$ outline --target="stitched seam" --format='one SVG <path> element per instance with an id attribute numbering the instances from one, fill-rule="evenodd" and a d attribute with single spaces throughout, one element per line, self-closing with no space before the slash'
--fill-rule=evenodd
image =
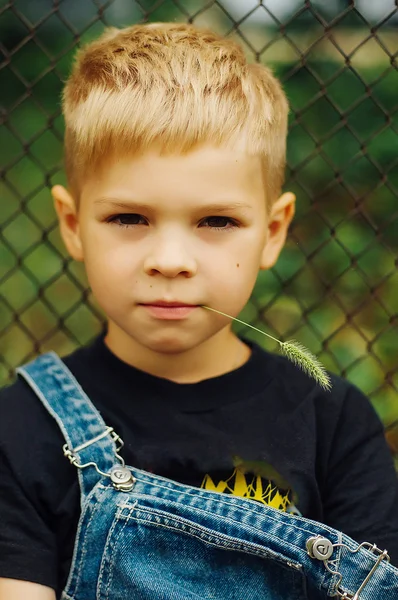
<path id="1" fill-rule="evenodd" d="M 101 506 L 101 499 L 105 492 L 109 488 L 105 488 L 98 496 L 97 501 L 95 502 L 93 510 L 89 520 L 85 528 L 83 539 L 81 542 L 80 560 L 77 569 L 76 582 L 74 588 L 76 593 L 81 580 L 82 571 L 82 567 L 87 553 L 87 548 L 86 539 L 90 528 L 91 522 Z M 94 494 L 96 488 L 93 488 L 93 496 Z M 77 537 L 75 543 L 78 544 Z"/>
<path id="2" fill-rule="evenodd" d="M 61 371 L 65 381 L 72 384 L 78 391 L 81 397 L 80 400 L 84 401 L 90 410 L 90 413 L 95 415 L 99 425 L 106 427 L 106 425 L 100 413 L 96 408 L 78 381 L 59 356 L 54 351 L 50 351 L 48 354 L 52 356 L 53 361 L 45 361 L 50 365 L 45 368 L 49 371 L 55 362 L 59 370 Z M 58 381 L 63 392 L 63 386 L 62 379 L 59 375 L 59 371 L 53 374 Z M 116 445 L 110 438 L 108 442 L 112 447 L 113 451 L 112 453 L 116 451 Z"/>
<path id="3" fill-rule="evenodd" d="M 206 534 L 227 539 L 229 540 L 233 538 L 227 534 L 218 532 L 212 533 L 207 533 L 210 529 L 182 518 L 166 516 L 167 520 L 171 521 L 177 524 L 180 523 L 185 526 L 181 527 L 182 528 L 159 524 L 167 528 L 179 531 L 191 533 L 191 531 L 201 531 Z M 131 514 L 132 510 L 129 515 L 121 515 L 126 521 L 130 520 L 141 521 L 145 523 L 157 525 L 153 521 L 137 516 Z M 164 518 L 164 514 L 159 515 L 159 511 L 152 511 L 140 506 L 138 510 L 144 512 L 151 514 L 160 518 Z M 256 546 L 260 546 L 257 543 L 240 541 L 233 544 L 238 544 L 245 548 L 245 544 Z M 280 554 L 272 550 L 265 549 L 261 552 L 272 556 L 276 556 Z M 296 562 L 292 558 L 286 557 L 291 563 Z M 278 539 L 270 534 L 266 534 L 273 539 Z M 194 532 L 192 537 L 198 537 Z M 302 567 L 301 563 L 296 563 Z"/>
<path id="4" fill-rule="evenodd" d="M 114 568 L 115 561 L 114 560 L 114 553 L 110 553 L 110 560 L 109 564 L 110 570 L 110 574 L 107 586 L 106 585 L 105 596 L 105 600 L 109 600 L 109 591 L 110 591 L 113 580 Z M 120 532 L 115 541 L 116 542 L 122 534 L 127 524 L 127 520 L 125 522 L 122 527 L 121 526 Z"/>
<path id="5" fill-rule="evenodd" d="M 228 522 L 235 524 L 242 525 L 241 521 L 230 516 L 222 515 L 216 515 L 221 519 Z M 209 511 L 203 509 L 198 507 L 190 507 L 196 512 L 205 515 L 209 515 L 214 517 L 214 514 Z M 153 496 L 137 493 L 134 495 L 144 498 L 153 500 Z M 261 528 L 257 528 L 249 524 L 245 524 L 242 526 L 250 528 L 253 531 L 257 531 Z M 161 499 L 168 503 L 177 507 L 178 507 L 178 502 L 169 500 Z M 290 542 L 292 546 L 298 550 L 306 552 L 301 546 L 297 546 L 292 542 Z M 268 533 L 267 535 L 280 542 L 280 538 L 274 535 Z M 313 535 L 313 531 L 302 530 L 304 529 L 297 527 L 295 528 L 301 530 L 309 534 Z M 153 509 L 147 508 L 148 512 L 152 510 L 154 511 L 165 512 L 160 509 Z M 268 517 L 272 520 L 277 523 L 279 523 L 278 520 L 272 517 Z"/>
<path id="6" fill-rule="evenodd" d="M 36 383 L 31 375 L 24 367 L 19 367 L 21 368 L 16 369 L 16 372 L 23 376 L 27 381 L 50 414 L 55 420 L 62 433 L 65 440 L 71 446 L 71 441 L 67 430 L 61 417 L 55 410 L 52 405 L 48 400 Z M 78 478 L 81 495 L 84 498 L 85 492 L 82 474 L 79 469 L 77 474 Z"/>
<path id="7" fill-rule="evenodd" d="M 261 513 L 261 507 L 257 506 L 257 502 L 249 499 L 244 499 L 254 504 L 250 507 L 244 507 L 231 502 L 234 509 L 246 512 L 252 512 Z M 302 521 L 305 525 L 306 521 L 303 517 L 291 515 L 287 517 L 286 525 L 287 524 L 294 528 L 309 534 L 313 534 L 313 531 L 298 526 L 291 522 L 290 519 L 296 519 Z M 221 503 L 230 508 L 230 504 L 224 500 L 223 496 L 226 495 L 219 492 L 212 492 L 206 489 L 206 493 L 213 494 L 217 494 L 217 498 L 210 497 L 209 500 L 213 502 Z M 156 484 L 149 483 L 142 479 L 134 475 L 137 481 L 163 489 L 170 491 L 170 488 Z M 336 530 L 322 523 L 322 529 L 329 531 L 330 534 L 335 534 Z M 179 493 L 185 494 L 189 496 L 193 496 L 195 491 L 186 491 L 182 490 Z M 266 516 L 278 523 L 278 519 L 270 515 Z M 314 525 L 319 527 L 319 523 L 310 520 Z M 285 515 L 289 514 L 282 511 L 278 511 L 281 515 Z M 203 492 L 202 488 L 196 488 L 202 492 Z M 139 494 L 145 498 L 146 494 Z M 168 500 L 164 498 L 158 498 L 162 500 Z M 222 497 L 218 500 L 218 496 Z M 177 501 L 169 501 L 173 503 Z M 171 490 L 172 493 L 175 490 Z M 192 508 L 197 508 L 192 506 Z"/>
<path id="8" fill-rule="evenodd" d="M 57 381 L 63 394 L 71 395 L 67 388 L 68 385 L 72 385 L 78 393 L 78 403 L 83 404 L 83 408 L 86 412 L 86 416 L 80 417 L 83 422 L 83 426 L 89 426 L 100 427 L 100 429 L 106 429 L 107 426 L 102 417 L 81 386 L 74 376 L 59 357 L 55 353 L 54 358 L 57 363 L 57 370 L 52 365 L 47 368 L 48 373 L 52 375 Z M 116 446 L 114 441 L 109 437 L 101 439 L 99 446 L 103 454 L 105 461 L 112 462 L 113 457 L 116 452 Z M 73 422 L 72 415 L 65 415 L 67 420 L 71 422 L 68 423 L 73 426 Z"/>
<path id="9" fill-rule="evenodd" d="M 105 561 L 104 556 L 103 556 L 101 563 L 98 581 L 97 588 L 97 593 L 99 596 L 99 591 L 102 585 L 102 581 L 104 573 L 105 565 Z M 116 514 L 111 527 L 108 534 L 108 539 L 111 538 L 112 535 L 120 516 L 119 509 Z M 108 587 L 106 587 L 105 592 L 105 600 L 106 600 L 108 592 Z M 105 555 L 106 550 L 108 543 L 107 539 L 104 550 L 104 555 Z M 116 542 L 117 541 L 117 537 L 115 541 Z"/>
<path id="10" fill-rule="evenodd" d="M 99 598 L 99 596 L 105 569 L 105 556 L 107 549 L 111 544 L 111 540 L 113 544 L 117 541 L 121 534 L 127 522 L 125 522 L 115 540 L 112 541 L 113 532 L 116 526 L 120 520 L 121 511 L 129 506 L 126 504 L 122 505 L 117 508 L 116 514 L 108 533 L 104 548 L 103 555 L 101 562 L 99 576 L 97 586 L 97 593 Z M 105 600 L 108 596 L 109 587 L 110 583 L 109 582 L 105 589 Z M 136 503 L 131 507 L 130 513 L 135 509 Z M 113 577 L 111 570 L 110 581 Z"/>
<path id="11" fill-rule="evenodd" d="M 249 499 L 243 499 L 252 503 L 251 507 L 241 506 L 233 502 L 234 498 L 231 498 L 231 503 L 226 501 L 225 498 L 225 494 L 197 488 L 201 492 L 205 492 L 205 494 L 199 494 L 206 498 L 206 494 L 213 494 L 209 499 L 212 502 L 220 503 L 230 508 L 232 503 L 233 509 L 249 513 L 254 512 L 260 515 L 261 511 L 261 506 L 257 506 L 258 503 Z M 303 518 L 295 515 L 291 515 L 286 517 L 286 524 L 307 534 L 313 535 L 313 530 L 309 530 L 298 526 L 292 523 L 290 519 L 294 519 L 303 521 L 305 525 L 307 521 Z M 163 486 L 157 483 L 153 484 L 148 482 L 144 479 L 141 479 L 133 473 L 137 481 L 139 481 L 147 485 L 151 485 L 176 493 L 167 486 Z M 157 499 L 178 505 L 178 501 L 155 496 Z M 181 490 L 180 493 L 193 497 L 196 492 L 196 487 L 193 491 L 187 491 Z M 337 531 L 322 523 L 322 528 L 333 534 Z M 140 495 L 142 497 L 153 499 L 153 496 L 137 492 L 136 495 Z M 267 518 L 279 523 L 279 520 L 271 515 L 267 515 Z M 210 510 L 201 509 L 204 513 L 213 514 Z M 288 514 L 282 511 L 277 511 L 282 515 L 286 516 Z M 319 523 L 311 521 L 314 525 L 319 527 Z M 177 482 L 172 482 L 178 484 L 178 487 L 184 485 Z M 190 505 L 191 508 L 198 510 L 195 506 Z M 214 493 L 217 497 L 212 497 Z M 134 469 L 134 467 L 129 468 Z"/>
<path id="12" fill-rule="evenodd" d="M 76 568 L 77 559 L 78 555 L 78 547 L 77 540 L 79 539 L 83 524 L 84 516 L 88 509 L 91 498 L 95 493 L 95 488 L 93 488 L 89 495 L 84 502 L 83 508 L 82 508 L 75 537 L 73 553 L 71 565 L 65 587 L 65 590 L 71 587 L 74 579 L 74 572 Z M 108 489 L 101 485 L 102 486 L 97 486 L 104 490 Z"/>
<path id="13" fill-rule="evenodd" d="M 150 526 L 160 527 L 189 535 L 217 548 L 226 549 L 231 549 L 243 551 L 253 555 L 262 556 L 273 558 L 277 561 L 287 565 L 289 560 L 290 565 L 295 564 L 297 565 L 296 571 L 302 570 L 303 566 L 301 563 L 296 563 L 288 558 L 288 561 L 278 560 L 280 555 L 277 554 L 262 548 L 258 548 L 258 546 L 249 542 L 237 542 L 230 538 L 224 542 L 221 539 L 219 544 L 208 540 L 205 535 L 198 535 L 195 530 L 200 531 L 201 528 L 190 527 L 186 529 L 175 527 L 160 523 L 155 523 L 139 517 L 132 516 L 127 519 L 145 523 Z M 223 534 L 217 534 L 223 537 L 228 537 Z"/>

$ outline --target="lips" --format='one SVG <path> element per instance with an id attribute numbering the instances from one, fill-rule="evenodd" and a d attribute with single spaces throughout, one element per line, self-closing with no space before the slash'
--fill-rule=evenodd
<path id="1" fill-rule="evenodd" d="M 147 303 L 143 303 L 143 304 L 151 306 L 155 306 L 171 308 L 176 307 L 186 307 L 197 306 L 193 304 L 184 303 L 176 301 L 167 301 L 157 300 L 159 301 L 155 301 Z"/>
<path id="2" fill-rule="evenodd" d="M 166 302 L 162 301 L 162 304 L 143 304 L 141 305 L 145 310 L 148 315 L 152 318 L 163 321 L 174 321 L 186 319 L 197 307 L 197 305 L 190 305 L 174 302 Z"/>

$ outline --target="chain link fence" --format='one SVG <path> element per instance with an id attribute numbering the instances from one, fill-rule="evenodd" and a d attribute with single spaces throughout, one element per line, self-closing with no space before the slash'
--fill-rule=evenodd
<path id="1" fill-rule="evenodd" d="M 0 386 L 13 382 L 15 366 L 51 349 L 63 355 L 90 341 L 104 328 L 105 319 L 89 289 L 82 264 L 70 260 L 61 241 L 49 190 L 55 183 L 66 184 L 62 162 L 63 123 L 59 99 L 76 47 L 98 36 L 107 25 L 121 27 L 146 21 L 178 21 L 209 27 L 241 43 L 250 61 L 270 65 L 283 84 L 291 106 L 289 128 L 286 187 L 297 194 L 297 212 L 281 257 L 272 270 L 260 273 L 251 301 L 240 316 L 283 340 L 295 338 L 312 350 L 327 368 L 349 379 L 368 395 L 385 425 L 389 445 L 398 457 L 398 358 L 397 345 L 398 279 L 397 268 L 398 244 L 397 93 L 398 7 L 394 0 L 330 1 L 265 0 L 185 1 L 126 0 L 0 1 L 0 84 L 2 108 L 0 138 Z M 276 352 L 264 338 L 255 340 Z"/>

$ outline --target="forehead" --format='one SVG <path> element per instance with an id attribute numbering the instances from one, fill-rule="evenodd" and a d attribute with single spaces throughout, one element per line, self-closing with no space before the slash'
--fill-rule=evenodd
<path id="1" fill-rule="evenodd" d="M 260 158 L 256 156 L 250 156 L 244 152 L 210 146 L 205 146 L 185 154 L 162 154 L 160 150 L 153 148 L 145 152 L 120 156 L 110 156 L 104 160 L 92 176 L 86 179 L 82 187 L 82 195 L 89 198 L 105 193 L 115 195 L 131 192 L 146 199 L 167 197 L 184 198 L 202 197 L 211 194 L 226 195 L 263 197 L 264 191 Z"/>

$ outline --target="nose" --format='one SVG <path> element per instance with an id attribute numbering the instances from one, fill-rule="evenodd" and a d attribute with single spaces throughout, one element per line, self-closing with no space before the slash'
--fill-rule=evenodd
<path id="1" fill-rule="evenodd" d="M 145 260 L 144 267 L 145 272 L 150 275 L 154 275 L 159 272 L 166 277 L 173 278 L 180 274 L 186 277 L 192 277 L 197 272 L 197 266 L 196 262 L 188 248 L 188 244 L 187 240 L 183 239 L 185 237 L 173 232 L 169 231 L 164 233 L 160 236 L 157 236 Z"/>

